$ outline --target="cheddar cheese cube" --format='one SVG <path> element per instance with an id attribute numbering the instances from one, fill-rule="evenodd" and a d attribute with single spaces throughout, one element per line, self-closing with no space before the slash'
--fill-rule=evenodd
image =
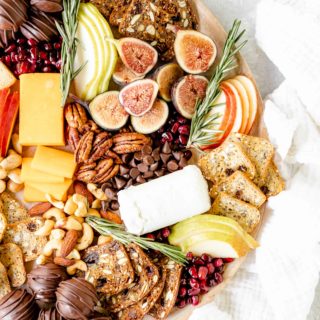
<path id="1" fill-rule="evenodd" d="M 31 73 L 29 74 L 24 74 L 20 76 L 20 120 L 19 125 L 20 139 L 20 143 L 25 146 L 38 145 L 61 146 L 65 145 L 64 136 L 64 118 L 63 109 L 61 105 L 60 74 L 41 73 Z"/>
<path id="2" fill-rule="evenodd" d="M 40 183 L 28 182 L 28 185 L 33 188 L 45 194 L 47 194 L 51 195 L 55 199 L 64 201 L 67 200 L 67 193 L 72 183 L 72 179 L 64 179 L 66 180 L 62 183 Z"/>
<path id="3" fill-rule="evenodd" d="M 23 158 L 22 162 L 21 173 L 21 178 L 23 182 L 27 182 L 54 183 L 63 183 L 64 181 L 64 177 L 59 176 L 50 174 L 42 171 L 37 170 L 32 168 L 31 165 L 33 158 Z"/>
<path id="4" fill-rule="evenodd" d="M 31 163 L 31 168 L 37 170 L 61 177 L 72 178 L 76 168 L 76 163 L 74 159 L 74 155 L 70 153 L 64 151 L 51 148 L 43 146 L 38 146 L 35 153 L 34 157 Z"/>
<path id="5" fill-rule="evenodd" d="M 27 183 L 26 182 L 24 186 L 23 197 L 25 202 L 46 202 L 48 201 L 45 196 L 45 193 L 42 192 L 32 187 Z"/>

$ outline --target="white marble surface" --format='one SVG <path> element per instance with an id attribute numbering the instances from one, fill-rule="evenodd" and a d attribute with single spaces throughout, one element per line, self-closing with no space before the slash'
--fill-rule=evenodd
<path id="1" fill-rule="evenodd" d="M 241 51 L 247 61 L 254 75 L 263 98 L 264 98 L 280 85 L 284 78 L 278 69 L 269 59 L 257 44 L 255 39 L 256 27 L 256 9 L 260 0 L 203 0 L 206 4 L 218 18 L 227 31 L 235 18 L 242 20 L 243 24 L 247 31 L 247 38 L 249 41 L 245 48 Z M 318 284 L 315 297 L 311 311 L 307 319 L 310 320 L 320 320 L 320 284 Z M 239 274 L 235 277 L 233 282 L 227 286 L 225 296 L 232 304 L 232 292 L 239 289 L 236 282 L 241 281 L 246 281 L 246 274 L 240 270 Z M 213 309 L 210 309 L 210 316 L 204 308 L 203 313 L 197 313 L 198 317 L 193 317 L 193 320 L 217 319 L 222 320 L 224 319 L 223 315 L 219 314 L 219 310 L 216 310 L 217 313 L 212 313 Z M 269 314 L 268 308 L 260 311 Z M 258 315 L 254 316 L 249 319 L 259 319 Z M 273 316 L 271 312 L 268 319 L 273 320 Z M 305 4 L 306 0 L 301 0 L 301 5 Z M 246 320 L 248 319 L 232 318 L 235 320 Z M 254 255 L 248 259 L 254 261 Z M 246 289 L 250 291 L 251 288 Z"/>

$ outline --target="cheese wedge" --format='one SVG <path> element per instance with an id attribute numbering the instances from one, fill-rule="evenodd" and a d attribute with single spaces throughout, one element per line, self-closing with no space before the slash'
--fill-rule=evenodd
<path id="1" fill-rule="evenodd" d="M 23 182 L 27 182 L 46 183 L 63 183 L 64 181 L 64 177 L 48 174 L 50 173 L 43 172 L 32 168 L 31 165 L 33 158 L 23 158 L 22 163 L 21 174 L 21 178 Z"/>
<path id="2" fill-rule="evenodd" d="M 26 202 L 46 202 L 48 201 L 45 196 L 45 193 L 42 192 L 32 187 L 27 183 L 26 184 L 25 182 L 23 195 L 25 203 Z"/>
<path id="3" fill-rule="evenodd" d="M 31 168 L 37 170 L 61 177 L 72 178 L 76 168 L 76 164 L 73 154 L 64 151 L 58 150 L 51 148 L 42 146 L 38 146 L 31 164 Z"/>
<path id="4" fill-rule="evenodd" d="M 45 194 L 49 194 L 50 195 L 55 199 L 65 201 L 67 198 L 67 193 L 72 183 L 72 179 L 64 179 L 66 180 L 62 183 L 54 183 L 56 184 L 50 183 L 39 183 L 29 182 L 28 185 L 33 188 Z"/>
<path id="5" fill-rule="evenodd" d="M 25 146 L 36 145 L 49 145 L 62 146 L 65 144 L 64 137 L 64 116 L 61 104 L 60 75 L 58 74 L 42 73 L 29 73 L 20 76 L 20 120 L 19 125 L 20 139 L 20 143 Z"/>

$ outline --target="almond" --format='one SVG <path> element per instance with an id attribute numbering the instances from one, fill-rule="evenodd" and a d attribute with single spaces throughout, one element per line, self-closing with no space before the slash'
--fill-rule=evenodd
<path id="1" fill-rule="evenodd" d="M 54 259 L 54 263 L 61 266 L 66 267 L 73 265 L 76 261 L 77 260 L 73 260 L 62 257 L 55 257 Z"/>
<path id="2" fill-rule="evenodd" d="M 94 197 L 91 192 L 87 189 L 86 184 L 80 181 L 75 181 L 73 185 L 75 193 L 85 196 L 88 200 L 89 204 L 91 205 L 94 199 Z"/>
<path id="3" fill-rule="evenodd" d="M 122 221 L 120 217 L 117 213 L 110 211 L 105 211 L 101 210 L 100 212 L 101 216 L 102 217 L 110 221 L 118 224 L 122 224 Z"/>
<path id="4" fill-rule="evenodd" d="M 79 234 L 78 235 L 78 231 L 74 230 L 69 230 L 66 234 L 65 239 L 64 237 L 63 242 L 61 248 L 61 257 L 65 257 L 69 255 L 70 253 L 75 247 L 77 243 Z"/>
<path id="5" fill-rule="evenodd" d="M 30 216 L 35 216 L 44 214 L 47 211 L 52 207 L 52 204 L 48 202 L 42 202 L 44 203 L 39 203 L 35 205 L 31 208 L 30 208 L 28 212 Z"/>

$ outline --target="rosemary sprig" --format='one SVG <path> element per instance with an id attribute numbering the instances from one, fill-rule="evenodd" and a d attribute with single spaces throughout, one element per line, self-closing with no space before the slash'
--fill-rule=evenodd
<path id="1" fill-rule="evenodd" d="M 56 21 L 56 26 L 62 38 L 62 43 L 61 54 L 62 60 L 61 71 L 61 76 L 60 85 L 62 93 L 62 98 L 61 102 L 62 108 L 65 104 L 69 93 L 71 82 L 77 75 L 82 69 L 84 65 L 79 68 L 75 71 L 74 68 L 74 61 L 77 49 L 78 41 L 76 37 L 76 33 L 78 25 L 78 21 L 77 18 L 80 5 L 80 0 L 63 0 L 63 4 L 64 10 L 62 13 L 62 26 Z"/>
<path id="2" fill-rule="evenodd" d="M 237 44 L 245 32 L 245 30 L 238 32 L 242 21 L 235 20 L 231 29 L 228 34 L 223 50 L 222 57 L 211 78 L 208 85 L 205 98 L 201 101 L 198 100 L 196 104 L 195 113 L 192 119 L 189 138 L 187 146 L 190 147 L 196 147 L 199 151 L 201 147 L 210 145 L 215 143 L 215 135 L 221 133 L 221 131 L 215 129 L 214 126 L 221 115 L 214 110 L 215 106 L 213 103 L 220 93 L 219 85 L 229 71 L 237 67 L 237 64 L 234 58 L 237 53 L 243 48 L 247 41 L 244 41 L 237 46 Z"/>
<path id="3" fill-rule="evenodd" d="M 85 219 L 88 224 L 102 235 L 109 235 L 123 244 L 127 245 L 131 243 L 135 243 L 144 249 L 150 249 L 158 251 L 165 255 L 176 262 L 180 264 L 186 264 L 186 258 L 182 251 L 178 247 L 166 244 L 160 243 L 148 238 L 136 236 L 126 231 L 123 225 L 116 224 L 105 219 L 92 216 L 90 216 Z"/>

